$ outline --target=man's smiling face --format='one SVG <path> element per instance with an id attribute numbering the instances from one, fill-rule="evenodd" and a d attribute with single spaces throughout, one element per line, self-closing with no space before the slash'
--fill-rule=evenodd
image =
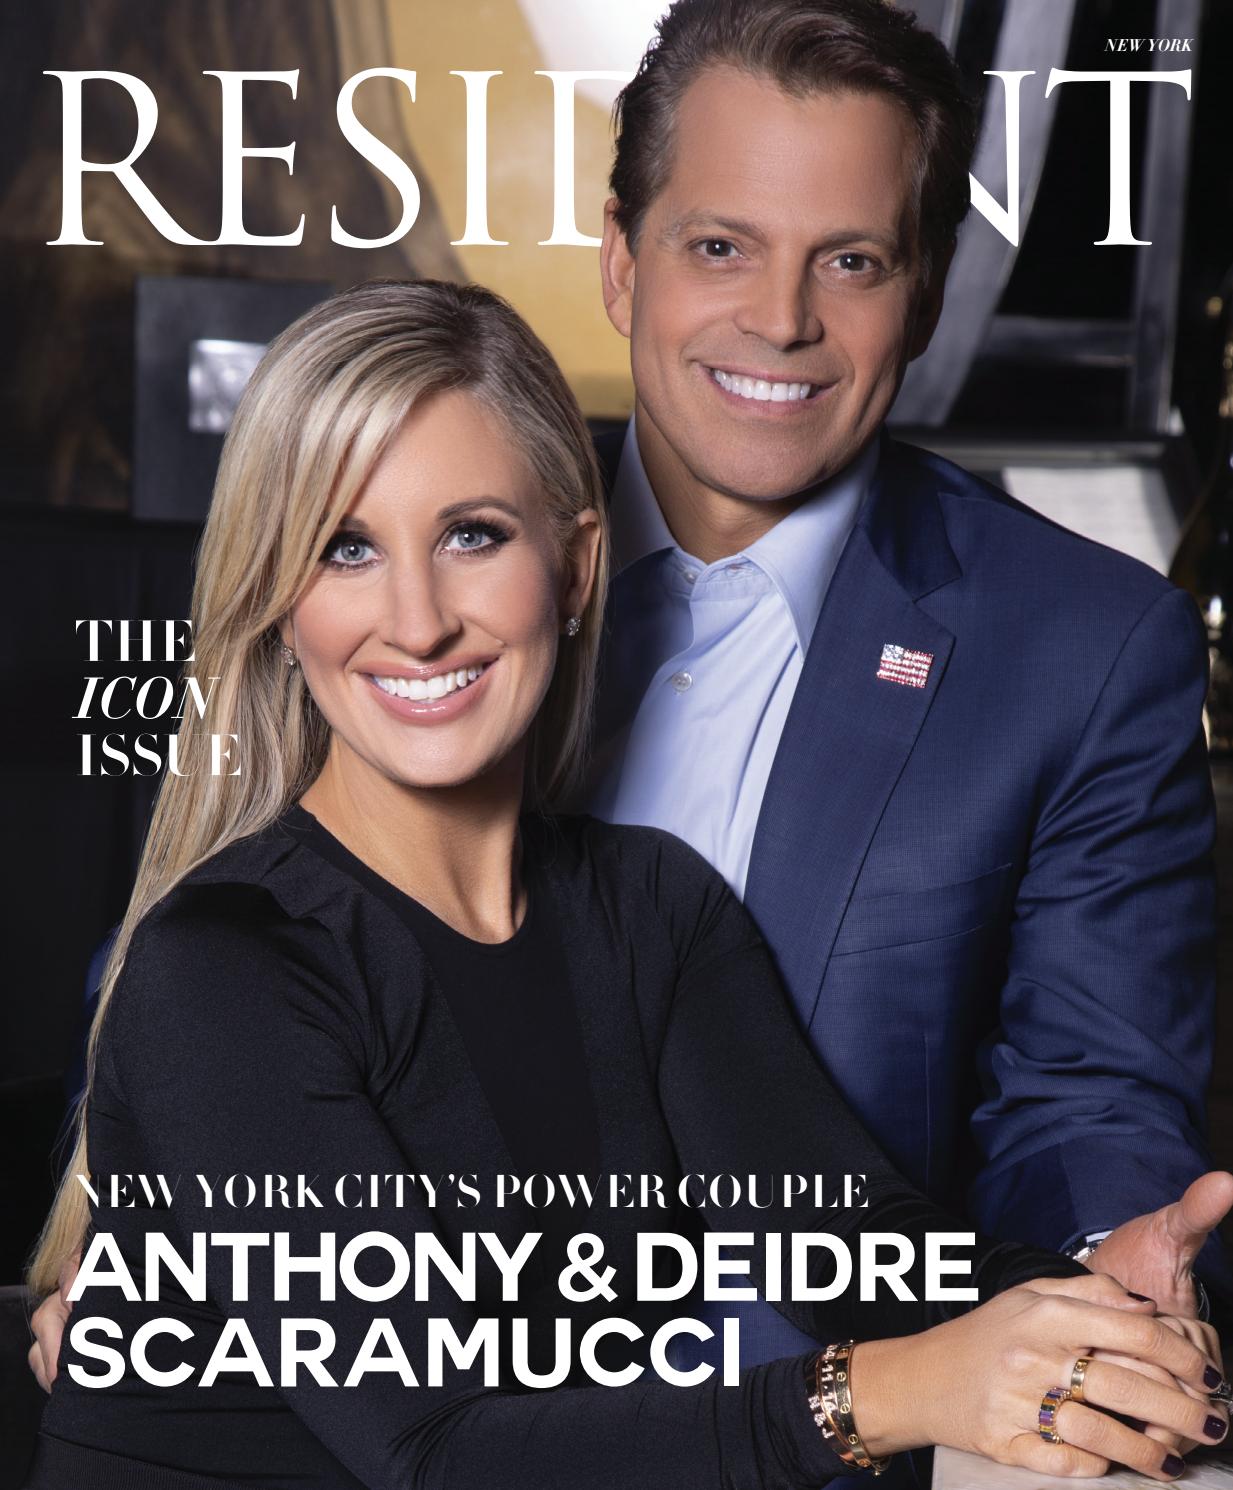
<path id="1" fill-rule="evenodd" d="M 612 323 L 630 338 L 640 445 L 658 492 L 663 484 L 756 503 L 789 498 L 844 468 L 873 437 L 894 399 L 907 361 L 925 349 L 941 296 L 923 292 L 916 224 L 916 137 L 907 113 L 885 94 L 843 91 L 795 97 L 770 81 L 725 66 L 704 71 L 684 92 L 677 111 L 668 179 L 644 215 L 633 254 L 609 211 L 604 247 L 605 297 Z"/>

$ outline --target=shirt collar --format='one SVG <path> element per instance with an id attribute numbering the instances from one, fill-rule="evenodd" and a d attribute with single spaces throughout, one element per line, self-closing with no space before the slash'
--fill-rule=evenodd
<path id="1" fill-rule="evenodd" d="M 808 649 L 831 578 L 866 497 L 878 459 L 880 441 L 874 440 L 861 455 L 741 554 L 766 572 L 788 608 L 802 652 Z M 628 425 L 613 486 L 611 507 L 614 572 L 618 574 L 649 555 L 678 548 L 654 495 L 638 447 L 633 418 Z"/>

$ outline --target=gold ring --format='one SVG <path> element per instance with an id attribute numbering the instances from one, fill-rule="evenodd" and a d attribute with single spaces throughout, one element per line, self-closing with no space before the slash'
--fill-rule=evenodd
<path id="1" fill-rule="evenodd" d="M 1080 1357 L 1073 1367 L 1070 1379 L 1070 1395 L 1072 1400 L 1080 1403 L 1084 1403 L 1084 1380 L 1086 1372 L 1091 1363 L 1090 1359 Z"/>

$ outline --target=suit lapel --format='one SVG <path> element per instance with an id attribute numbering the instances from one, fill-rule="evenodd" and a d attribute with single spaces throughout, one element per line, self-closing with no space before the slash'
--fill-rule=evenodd
<path id="1" fill-rule="evenodd" d="M 923 460 L 887 441 L 862 519 L 852 534 L 828 590 L 768 780 L 753 845 L 745 899 L 774 954 L 803 1027 L 811 1024 L 833 942 L 876 829 L 943 679 L 955 637 L 914 603 L 919 597 L 961 576 L 948 542 L 936 493 Z M 932 656 L 923 687 L 877 677 L 884 644 Z"/>

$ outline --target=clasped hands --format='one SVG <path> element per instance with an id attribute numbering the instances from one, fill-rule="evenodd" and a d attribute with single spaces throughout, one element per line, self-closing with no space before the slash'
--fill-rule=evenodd
<path id="1" fill-rule="evenodd" d="M 1223 1371 L 1219 1340 L 1214 1330 L 1196 1320 L 1197 1303 L 1193 1264 L 1209 1235 L 1233 1208 L 1233 1174 L 1215 1170 L 1192 1183 L 1177 1202 L 1123 1224 L 1102 1242 L 1086 1264 L 1091 1271 L 1109 1275 L 1133 1291 L 1153 1301 L 1161 1319 L 1207 1352 Z M 1201 1439 L 1180 1437 L 1152 1424 L 1145 1433 L 1181 1455 Z M 1165 1380 L 1161 1368 L 1098 1351 L 1092 1359 L 1128 1366 L 1157 1381 Z"/>
<path id="2" fill-rule="evenodd" d="M 1209 1400 L 1223 1378 L 1209 1325 L 1157 1316 L 1150 1301 L 1136 1299 L 1106 1274 L 1064 1279 L 1041 1278 L 1007 1291 L 973 1311 L 918 1335 L 858 1344 L 850 1364 L 852 1402 L 866 1450 L 875 1457 L 928 1443 L 944 1444 L 1039 1473 L 1062 1476 L 1100 1476 L 1116 1461 L 1164 1482 L 1178 1477 L 1185 1467 L 1181 1453 L 1191 1442 L 1220 1443 L 1227 1433 L 1227 1410 Z M 1042 1398 L 1051 1387 L 1066 1389 L 1079 1359 L 1089 1359 L 1083 1381 L 1084 1401 L 1063 1400 L 1052 1421 L 1060 1441 L 1049 1441 L 1040 1433 Z"/>
<path id="3" fill-rule="evenodd" d="M 1167 1482 L 1184 1472 L 1183 1456 L 1194 1444 L 1220 1444 L 1228 1431 L 1228 1408 L 1212 1399 L 1224 1376 L 1216 1330 L 1195 1318 L 1196 1296 L 1191 1267 L 1208 1236 L 1233 1206 L 1233 1175 L 1215 1171 L 1193 1182 L 1178 1202 L 1127 1223 L 1110 1234 L 1088 1261 L 1089 1277 L 1033 1280 L 958 1318 L 920 1335 L 861 1344 L 852 1359 L 852 1394 L 866 1448 L 875 1456 L 924 1443 L 942 1443 L 1042 1473 L 1064 1476 L 1100 1476 L 1116 1461 Z M 1090 1361 L 1083 1375 L 1083 1401 L 1063 1401 L 1053 1419 L 1059 1443 L 1041 1437 L 1041 1398 L 1051 1387 L 1068 1388 L 1079 1360 Z"/>

